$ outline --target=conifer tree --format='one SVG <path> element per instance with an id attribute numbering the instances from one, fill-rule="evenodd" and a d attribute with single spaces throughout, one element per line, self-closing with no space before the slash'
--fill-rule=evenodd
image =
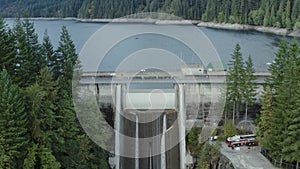
<path id="1" fill-rule="evenodd" d="M 44 33 L 43 42 L 41 48 L 41 53 L 43 56 L 47 64 L 47 66 L 51 72 L 53 71 L 55 63 L 56 64 L 60 64 L 56 62 L 56 54 L 54 50 L 53 46 L 50 40 L 50 38 L 47 32 L 47 28 Z"/>
<path id="2" fill-rule="evenodd" d="M 0 139 L 1 155 L 0 164 L 1 164 L 0 168 L 19 168 L 22 166 L 23 160 L 25 156 L 28 144 L 28 132 L 26 127 L 27 123 L 27 115 L 24 109 L 24 104 L 21 96 L 16 86 L 12 84 L 11 80 L 5 68 L 0 74 L 0 135 Z"/>
<path id="3" fill-rule="evenodd" d="M 266 26 L 271 26 L 269 25 L 270 21 L 270 8 L 269 3 L 267 3 L 265 11 L 264 20 L 264 21 L 263 25 Z"/>
<path id="4" fill-rule="evenodd" d="M 300 142 L 299 138 L 300 130 L 300 116 L 299 109 L 300 89 L 299 91 L 300 83 L 300 61 L 299 57 L 300 51 L 298 43 L 295 41 L 289 46 L 289 61 L 286 63 L 288 68 L 287 77 L 288 80 L 282 85 L 286 85 L 287 100 L 286 101 L 286 113 L 284 114 L 285 118 L 284 117 L 285 123 L 285 130 L 283 131 L 284 139 L 283 144 L 283 148 L 282 152 L 285 160 L 292 163 L 296 162 L 299 163 L 300 161 L 299 154 Z"/>
<path id="5" fill-rule="evenodd" d="M 271 124 L 273 116 L 272 103 L 272 92 L 270 87 L 268 86 L 266 86 L 264 90 L 265 90 L 264 94 L 262 98 L 262 104 L 261 113 L 258 120 L 257 120 L 258 122 L 256 130 L 256 134 L 260 143 L 261 146 L 267 149 L 270 149 L 270 136 L 272 128 L 272 124 Z"/>
<path id="6" fill-rule="evenodd" d="M 288 161 L 289 162 L 294 163 L 296 162 L 299 167 L 300 159 L 300 150 L 299 152 L 300 146 L 300 141 L 299 137 L 300 131 L 300 103 L 299 101 L 295 103 L 296 108 L 289 113 L 288 116 L 289 124 L 285 133 L 286 138 L 285 138 L 283 143 L 285 145 L 282 151 L 284 155 L 284 160 Z M 297 93 L 297 97 L 300 98 L 300 95 L 298 91 Z"/>
<path id="7" fill-rule="evenodd" d="M 270 17 L 270 24 L 268 25 L 272 26 L 276 26 L 276 20 L 275 11 L 275 7 L 276 6 L 272 5 Z"/>
<path id="8" fill-rule="evenodd" d="M 35 78 L 39 73 L 39 72 L 43 66 L 44 67 L 46 62 L 41 54 L 40 48 L 40 44 L 38 42 L 38 37 L 35 31 L 33 23 L 29 22 L 29 20 L 21 21 L 19 19 L 14 27 L 14 36 L 16 40 L 15 47 L 17 51 L 16 60 L 18 61 L 16 64 L 17 68 L 16 71 L 16 75 L 18 84 L 22 87 L 26 87 L 34 83 Z"/>
<path id="9" fill-rule="evenodd" d="M 297 103 L 299 99 L 297 94 L 299 86 L 299 49 L 298 44 L 294 42 L 292 45 L 288 45 L 288 44 L 285 40 L 280 43 L 280 48 L 276 55 L 275 62 L 271 65 L 270 70 L 272 77 L 268 79 L 268 83 L 271 87 L 274 92 L 273 97 L 272 109 L 273 115 L 270 121 L 271 127 L 270 134 L 268 137 L 269 143 L 268 147 L 273 157 L 281 161 L 281 163 L 284 159 L 295 162 L 295 158 L 291 158 L 288 154 L 293 154 L 299 151 L 294 149 L 297 144 L 292 141 L 292 139 L 299 140 L 292 133 L 291 129 L 293 129 L 294 124 L 293 120 L 297 119 Z"/>
<path id="10" fill-rule="evenodd" d="M 227 95 L 228 101 L 232 102 L 233 104 L 233 122 L 235 122 L 235 114 L 237 114 L 237 118 L 239 118 L 239 107 L 243 98 L 243 88 L 245 73 L 243 60 L 241 51 L 241 48 L 239 44 L 237 44 L 232 55 L 231 66 L 229 69 L 229 74 L 227 77 Z"/>
<path id="11" fill-rule="evenodd" d="M 54 61 L 58 62 L 54 65 L 54 72 L 55 78 L 60 77 L 60 76 L 65 78 L 68 79 L 72 79 L 74 66 L 77 62 L 78 56 L 76 52 L 76 49 L 74 44 L 69 33 L 68 32 L 66 27 L 64 26 L 63 25 L 60 37 L 59 46 L 56 52 L 57 54 L 57 59 Z"/>
<path id="12" fill-rule="evenodd" d="M 48 68 L 43 68 L 40 75 L 36 78 L 36 83 L 26 88 L 24 93 L 26 102 L 26 109 L 28 113 L 29 111 L 31 122 L 29 126 L 31 137 L 31 141 L 32 147 L 29 152 L 29 154 L 25 161 L 26 161 L 26 167 L 34 166 L 34 168 L 51 168 L 49 161 L 53 164 L 52 168 L 59 168 L 60 164 L 56 160 L 51 151 L 51 143 L 54 136 L 55 138 L 56 127 L 54 122 L 57 118 L 55 114 L 56 109 L 54 104 L 57 98 L 57 82 L 53 81 L 52 77 Z"/>
<path id="13" fill-rule="evenodd" d="M 286 9 L 286 13 L 285 18 L 286 16 L 285 22 L 286 28 L 290 28 L 291 29 L 292 28 L 291 15 L 291 4 L 290 0 L 287 1 Z"/>
<path id="14" fill-rule="evenodd" d="M 281 0 L 280 3 L 277 15 L 277 19 L 276 19 L 278 23 L 278 27 L 284 27 L 285 25 L 284 9 L 284 2 L 285 1 Z"/>
<path id="15" fill-rule="evenodd" d="M 292 23 L 295 24 L 297 20 L 298 18 L 299 20 L 300 10 L 300 0 L 294 0 L 294 2 L 291 15 Z"/>
<path id="16" fill-rule="evenodd" d="M 273 97 L 273 104 L 272 108 L 273 112 L 273 118 L 270 119 L 271 128 L 270 135 L 268 139 L 269 141 L 269 145 L 272 156 L 277 159 L 283 161 L 283 155 L 282 153 L 284 136 L 283 132 L 285 129 L 285 115 L 288 110 L 286 110 L 289 99 L 288 93 L 286 92 L 287 86 L 282 85 L 282 82 L 287 80 L 288 69 L 286 63 L 289 62 L 288 43 L 284 39 L 279 46 L 279 50 L 276 54 L 275 61 L 270 67 L 269 70 L 272 75 L 270 79 L 268 79 L 268 83 L 274 92 Z"/>
<path id="17" fill-rule="evenodd" d="M 256 76 L 254 75 L 255 71 L 252 60 L 251 56 L 249 56 L 247 61 L 245 63 L 245 69 L 244 84 L 243 88 L 244 92 L 243 94 L 243 98 L 245 102 L 245 118 L 247 121 L 248 110 L 248 106 L 253 104 L 255 100 L 254 96 L 255 97 L 257 95 L 256 90 L 257 88 L 255 83 L 256 79 Z"/>
<path id="18" fill-rule="evenodd" d="M 15 44 L 14 38 L 12 35 L 11 31 L 7 26 L 2 18 L 0 16 L 0 50 L 0 68 L 5 67 L 8 73 L 12 75 L 14 75 L 14 71 L 16 67 L 15 63 L 16 61 L 16 56 L 15 58 L 16 51 L 14 48 L 14 42 Z"/>

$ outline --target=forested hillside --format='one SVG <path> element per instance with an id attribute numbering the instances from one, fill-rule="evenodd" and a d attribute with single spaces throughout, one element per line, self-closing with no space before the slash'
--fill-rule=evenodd
<path id="1" fill-rule="evenodd" d="M 0 15 L 3 17 L 76 17 L 79 9 L 81 7 L 82 3 L 83 0 L 49 0 L 45 1 L 41 0 L 0 0 Z"/>
<path id="2" fill-rule="evenodd" d="M 92 18 L 116 18 L 139 12 L 164 12 L 176 15 L 184 18 L 185 19 L 194 19 L 208 21 L 236 23 L 271 26 L 300 29 L 300 0 L 62 0 L 64 1 L 54 0 L 43 1 L 39 0 L 22 0 L 16 1 L 0 0 L 0 15 L 7 17 L 25 16 L 34 17 L 69 17 Z"/>

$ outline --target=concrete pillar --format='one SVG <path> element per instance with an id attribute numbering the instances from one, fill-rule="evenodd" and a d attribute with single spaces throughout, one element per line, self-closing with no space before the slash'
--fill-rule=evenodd
<path id="1" fill-rule="evenodd" d="M 185 125 L 186 117 L 184 95 L 184 86 L 183 84 L 179 84 L 178 86 L 179 94 L 179 110 L 178 117 L 179 133 L 179 137 L 180 141 L 179 145 L 180 151 L 180 169 L 185 169 L 186 157 L 186 151 L 185 134 Z"/>
<path id="2" fill-rule="evenodd" d="M 138 116 L 136 113 L 136 126 L 135 141 L 135 169 L 139 169 L 139 123 Z"/>
<path id="3" fill-rule="evenodd" d="M 166 115 L 165 113 L 163 116 L 163 131 L 161 141 L 161 169 L 166 169 L 166 149 L 165 138 L 167 126 Z"/>
<path id="4" fill-rule="evenodd" d="M 116 110 L 115 115 L 115 122 L 114 120 L 115 128 L 115 162 L 116 166 L 115 169 L 120 169 L 120 133 L 121 125 L 120 127 L 121 111 L 121 95 L 122 89 L 121 91 L 121 86 L 119 83 L 116 87 L 116 93 L 115 106 Z"/>

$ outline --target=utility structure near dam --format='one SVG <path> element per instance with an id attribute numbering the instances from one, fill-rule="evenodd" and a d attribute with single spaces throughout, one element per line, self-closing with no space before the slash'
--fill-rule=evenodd
<path id="1" fill-rule="evenodd" d="M 227 74 L 226 70 L 207 70 L 201 65 L 188 65 L 177 71 L 143 70 L 136 72 L 125 71 L 119 72 L 86 72 L 82 73 L 79 87 L 82 92 L 89 91 L 97 97 L 99 105 L 102 107 L 112 106 L 112 126 L 115 130 L 113 152 L 115 155 L 109 159 L 111 167 L 118 169 L 125 169 L 129 168 L 140 169 L 187 169 L 194 162 L 188 158 L 188 152 L 185 139 L 188 131 L 194 126 L 203 127 L 201 135 L 200 141 L 204 141 L 209 138 L 213 128 L 216 128 L 222 116 L 225 99 L 224 92 L 226 88 L 225 82 Z M 262 86 L 264 80 L 271 75 L 266 72 L 258 72 L 254 74 L 257 78 L 258 92 L 258 98 L 262 93 Z"/>

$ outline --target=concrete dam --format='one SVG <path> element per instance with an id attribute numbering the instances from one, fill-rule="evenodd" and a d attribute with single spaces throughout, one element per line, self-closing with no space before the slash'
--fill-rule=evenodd
<path id="1" fill-rule="evenodd" d="M 223 115 L 223 110 L 225 102 L 225 96 L 226 86 L 225 82 L 227 75 L 227 71 L 207 71 L 198 66 L 195 70 L 185 70 L 170 72 L 144 70 L 139 72 L 86 72 L 82 73 L 80 83 L 80 92 L 84 92 L 88 91 L 96 97 L 101 109 L 112 108 L 107 115 L 111 121 L 110 125 L 114 128 L 115 132 L 113 139 L 114 144 L 111 148 L 112 156 L 110 159 L 111 168 L 122 169 L 186 169 L 190 167 L 193 162 L 189 157 L 185 137 L 189 130 L 194 126 L 203 127 L 200 140 L 204 142 L 209 138 L 213 129 L 216 128 Z M 257 98 L 261 97 L 263 89 L 262 88 L 263 81 L 271 75 L 266 72 L 258 72 L 254 74 L 257 78 L 258 92 Z"/>

